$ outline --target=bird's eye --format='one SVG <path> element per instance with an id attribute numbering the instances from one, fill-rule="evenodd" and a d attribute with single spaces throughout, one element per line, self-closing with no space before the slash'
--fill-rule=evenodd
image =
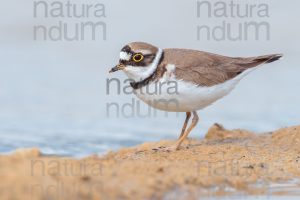
<path id="1" fill-rule="evenodd" d="M 141 53 L 138 53 L 133 56 L 133 60 L 134 62 L 138 62 L 142 61 L 144 57 Z"/>

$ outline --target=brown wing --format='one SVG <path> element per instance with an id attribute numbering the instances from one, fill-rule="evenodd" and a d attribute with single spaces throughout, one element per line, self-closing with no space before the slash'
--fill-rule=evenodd
<path id="1" fill-rule="evenodd" d="M 235 77 L 240 74 L 247 69 L 257 66 L 261 64 L 272 62 L 279 59 L 282 55 L 278 54 L 255 57 L 247 58 L 235 58 L 223 56 L 205 52 L 192 50 L 178 49 L 164 49 L 164 59 L 162 64 L 176 64 L 176 69 L 175 74 L 178 79 L 189 81 L 202 86 L 211 86 L 219 84 L 231 79 Z"/>

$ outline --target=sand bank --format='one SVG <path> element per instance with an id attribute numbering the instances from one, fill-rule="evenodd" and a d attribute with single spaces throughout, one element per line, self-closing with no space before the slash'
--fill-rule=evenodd
<path id="1" fill-rule="evenodd" d="M 156 151 L 151 149 L 171 145 L 175 141 L 161 141 L 157 143 L 146 143 L 135 147 L 122 149 L 116 152 L 111 152 L 101 157 L 94 155 L 80 160 L 76 159 L 42 155 L 38 149 L 32 149 L 18 150 L 12 154 L 0 156 L 0 199 L 44 200 L 85 199 L 93 200 L 108 199 L 198 199 L 205 196 L 218 195 L 244 194 L 255 195 L 300 195 L 300 126 L 281 129 L 277 131 L 258 135 L 244 130 L 226 130 L 221 126 L 216 124 L 209 130 L 204 139 L 200 140 L 189 139 L 184 144 L 181 150 L 173 152 Z"/>

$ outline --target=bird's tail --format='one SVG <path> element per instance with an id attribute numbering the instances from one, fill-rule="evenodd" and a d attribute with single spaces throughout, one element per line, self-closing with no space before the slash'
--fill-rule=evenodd
<path id="1" fill-rule="evenodd" d="M 266 63 L 270 63 L 278 60 L 284 55 L 282 54 L 271 54 L 273 55 L 269 55 L 259 56 L 254 58 L 253 61 L 263 63 L 261 64 Z"/>
<path id="2" fill-rule="evenodd" d="M 255 67 L 260 65 L 270 63 L 278 60 L 284 55 L 282 54 L 273 54 L 269 55 L 265 55 L 261 56 L 253 57 L 246 58 L 239 60 L 238 64 L 242 67 L 246 68 L 244 69 Z"/>

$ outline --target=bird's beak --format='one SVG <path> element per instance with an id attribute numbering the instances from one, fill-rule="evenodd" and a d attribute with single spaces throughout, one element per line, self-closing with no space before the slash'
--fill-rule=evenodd
<path id="1" fill-rule="evenodd" d="M 122 64 L 119 64 L 117 65 L 110 70 L 109 73 L 111 73 L 121 70 L 122 70 L 126 67 Z"/>

